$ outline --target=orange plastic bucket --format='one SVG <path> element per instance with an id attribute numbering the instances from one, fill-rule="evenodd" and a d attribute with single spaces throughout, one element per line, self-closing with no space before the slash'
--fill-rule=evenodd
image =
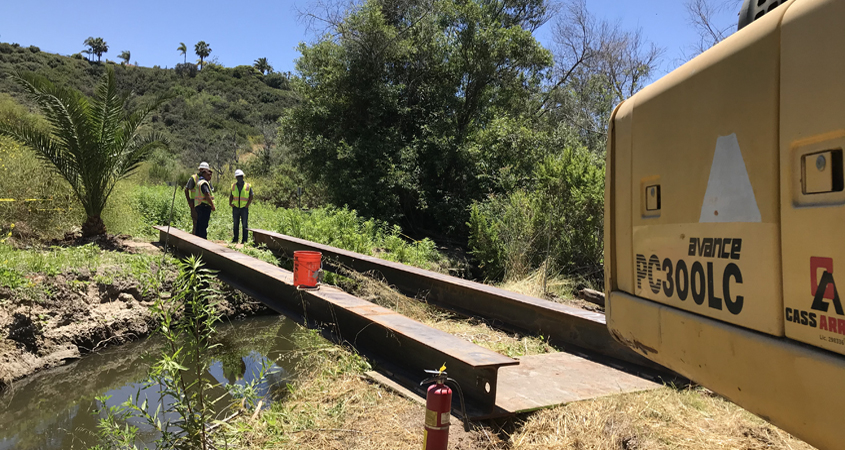
<path id="1" fill-rule="evenodd" d="M 321 268 L 321 253 L 313 251 L 295 251 L 293 261 L 293 283 L 295 288 L 316 288 L 319 282 L 319 272 Z"/>

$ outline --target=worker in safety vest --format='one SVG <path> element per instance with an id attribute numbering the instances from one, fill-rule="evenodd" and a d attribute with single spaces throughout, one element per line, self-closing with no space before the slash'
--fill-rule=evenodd
<path id="1" fill-rule="evenodd" d="M 233 216 L 233 238 L 232 243 L 238 243 L 239 225 L 243 224 L 243 233 L 242 244 L 248 242 L 248 209 L 253 200 L 253 192 L 250 183 L 244 182 L 244 172 L 239 169 L 235 171 L 236 182 L 232 184 L 230 197 L 229 198 L 229 203 L 232 208 Z"/>
<path id="2" fill-rule="evenodd" d="M 197 213 L 195 207 L 194 200 L 197 195 L 198 182 L 201 172 L 205 169 L 209 169 L 209 166 L 207 162 L 203 162 L 199 164 L 198 172 L 190 177 L 184 189 L 186 200 L 190 209 L 192 221 L 192 228 L 191 233 L 195 235 L 196 231 Z"/>
<path id="3" fill-rule="evenodd" d="M 207 229 L 210 218 L 211 212 L 215 210 L 213 192 L 213 188 L 210 182 L 213 173 L 209 166 L 206 162 L 202 162 L 199 166 L 198 173 L 192 176 L 189 180 L 185 188 L 186 198 L 190 207 L 193 224 L 192 234 L 207 239 Z"/>

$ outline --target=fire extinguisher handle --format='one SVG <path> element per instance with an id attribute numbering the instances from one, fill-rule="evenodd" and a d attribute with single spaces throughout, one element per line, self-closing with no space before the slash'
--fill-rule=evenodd
<path id="1" fill-rule="evenodd" d="M 464 397 L 460 386 L 457 381 L 451 378 L 446 378 L 445 384 L 453 386 L 457 392 L 459 397 L 464 428 L 465 432 L 470 432 L 470 423 L 466 411 Z"/>

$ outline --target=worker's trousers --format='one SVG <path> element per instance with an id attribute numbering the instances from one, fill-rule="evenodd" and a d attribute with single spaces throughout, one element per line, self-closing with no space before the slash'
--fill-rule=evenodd
<path id="1" fill-rule="evenodd" d="M 204 239 L 207 239 L 207 230 L 209 223 L 212 210 L 210 205 L 206 204 L 202 204 L 196 207 L 197 215 L 196 231 L 195 235 Z"/>
<path id="2" fill-rule="evenodd" d="M 242 223 L 243 229 L 243 235 L 242 242 L 245 243 L 248 241 L 248 215 L 249 209 L 245 207 L 244 208 L 232 207 L 233 215 L 233 238 L 232 242 L 237 242 L 239 234 L 239 227 Z"/>

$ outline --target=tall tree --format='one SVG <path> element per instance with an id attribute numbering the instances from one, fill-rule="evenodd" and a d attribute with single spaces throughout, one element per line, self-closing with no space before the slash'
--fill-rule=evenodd
<path id="1" fill-rule="evenodd" d="M 544 0 L 368 0 L 338 15 L 306 12 L 329 26 L 315 45 L 301 45 L 297 68 L 302 81 L 296 84 L 303 101 L 287 112 L 282 124 L 282 141 L 298 159 L 301 170 L 325 185 L 333 203 L 350 205 L 366 215 L 392 220 L 403 220 L 409 225 L 446 231 L 465 222 L 468 203 L 485 195 L 479 184 L 478 134 L 495 123 L 499 117 L 520 116 L 540 88 L 541 76 L 551 63 L 551 56 L 532 35 L 532 30 L 545 23 L 548 13 Z"/>
<path id="2" fill-rule="evenodd" d="M 686 10 L 688 24 L 693 26 L 700 39 L 691 49 L 693 54 L 686 56 L 690 58 L 705 51 L 727 37 L 735 31 L 737 25 L 735 13 L 738 13 L 742 4 L 742 0 L 685 0 L 684 6 Z"/>
<path id="3" fill-rule="evenodd" d="M 89 62 L 95 52 L 94 53 L 94 49 L 96 44 L 95 38 L 91 37 L 86 38 L 83 43 L 86 47 L 86 50 L 83 52 L 86 53 L 89 57 Z"/>
<path id="4" fill-rule="evenodd" d="M 139 129 L 147 116 L 167 99 L 161 96 L 149 105 L 134 112 L 128 112 L 125 108 L 127 96 L 118 92 L 113 68 L 109 67 L 91 100 L 78 91 L 56 86 L 44 77 L 29 73 L 20 73 L 13 75 L 16 81 L 39 108 L 49 123 L 49 131 L 27 124 L 0 122 L 0 135 L 16 140 L 33 149 L 38 157 L 66 179 L 85 210 L 87 218 L 82 227 L 83 237 L 104 234 L 107 230 L 100 216 L 117 182 L 131 174 L 148 157 L 155 146 L 166 143 L 165 138 L 158 132 L 139 133 Z"/>
<path id="5" fill-rule="evenodd" d="M 123 60 L 123 64 L 129 64 L 129 62 L 131 58 L 131 54 L 129 50 L 125 50 L 120 53 L 119 58 Z"/>
<path id="6" fill-rule="evenodd" d="M 272 73 L 273 69 L 265 56 L 254 61 L 254 68 L 263 74 Z"/>
<path id="7" fill-rule="evenodd" d="M 84 41 L 84 45 L 88 46 L 93 54 L 97 55 L 98 59 L 100 63 L 102 54 L 107 53 L 109 48 L 107 43 L 100 37 L 95 38 L 89 37 Z"/>
<path id="8" fill-rule="evenodd" d="M 598 153 L 605 149 L 606 139 L 606 126 L 614 107 L 621 101 L 629 97 L 645 86 L 659 63 L 664 50 L 645 39 L 639 29 L 627 30 L 614 23 L 598 19 L 588 11 L 585 0 L 569 0 L 552 27 L 553 54 L 555 62 L 550 78 L 552 82 L 538 110 L 539 115 L 548 115 L 552 121 L 565 123 L 573 127 L 584 145 Z"/>
<path id="9" fill-rule="evenodd" d="M 183 55 L 184 59 L 183 63 L 186 63 L 186 55 L 188 50 L 186 45 L 184 42 L 180 42 L 180 44 L 178 48 L 177 46 L 177 51 L 178 51 Z"/>
<path id="10" fill-rule="evenodd" d="M 209 45 L 204 41 L 199 41 L 195 46 L 195 51 L 196 55 L 200 57 L 200 69 L 202 69 L 204 61 L 204 58 L 208 57 L 212 50 Z"/>

